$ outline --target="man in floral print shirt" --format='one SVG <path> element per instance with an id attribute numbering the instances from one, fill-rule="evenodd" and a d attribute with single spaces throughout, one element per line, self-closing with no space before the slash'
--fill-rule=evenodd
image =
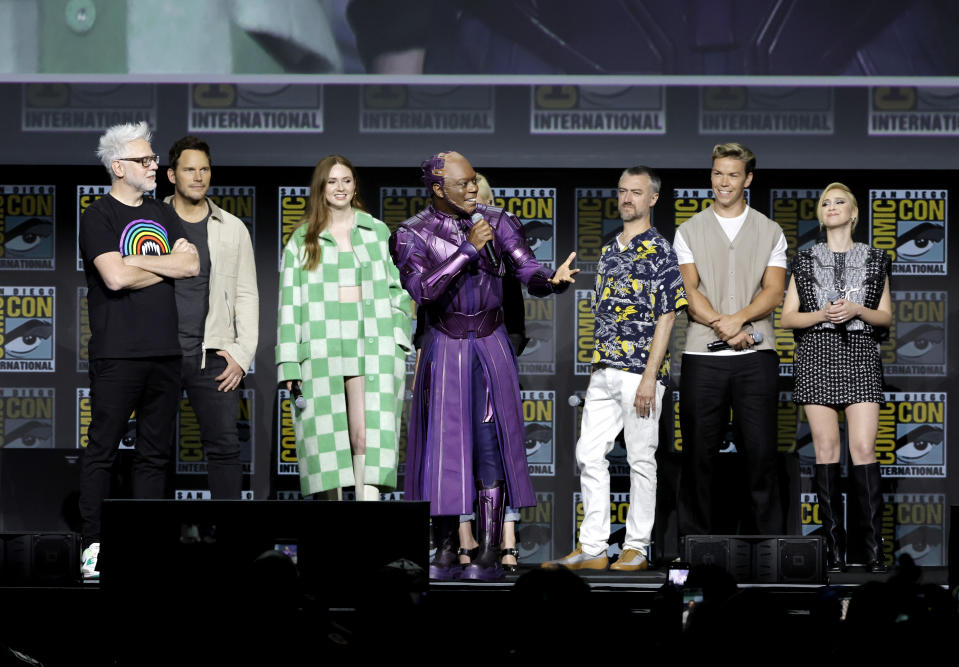
<path id="1" fill-rule="evenodd" d="M 546 568 L 606 569 L 610 528 L 608 455 L 619 432 L 623 429 L 630 472 L 630 502 L 623 552 L 610 570 L 633 571 L 647 569 L 647 553 L 655 510 L 656 484 L 656 452 L 663 395 L 669 380 L 668 343 L 676 312 L 688 304 L 673 247 L 651 226 L 650 213 L 659 196 L 661 180 L 650 168 L 637 166 L 623 171 L 618 188 L 618 208 L 624 224 L 623 231 L 603 247 L 597 270 L 592 306 L 595 316 L 593 366 L 583 412 L 580 438 L 575 449 L 580 471 L 584 516 L 580 531 L 580 547 L 563 558 L 543 564 Z"/>

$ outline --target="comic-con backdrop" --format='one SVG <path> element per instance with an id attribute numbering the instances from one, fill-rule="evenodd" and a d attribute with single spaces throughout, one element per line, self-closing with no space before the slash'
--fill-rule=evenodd
<path id="1" fill-rule="evenodd" d="M 892 294 L 896 320 L 882 348 L 886 385 L 876 449 L 884 480 L 886 559 L 908 552 L 922 565 L 945 564 L 947 505 L 957 497 L 948 480 L 955 449 L 948 446 L 950 396 L 958 396 L 948 345 L 950 286 L 949 218 L 954 201 L 954 174 L 938 171 L 862 170 L 857 171 L 765 170 L 758 173 L 748 194 L 751 205 L 775 218 L 784 230 L 791 254 L 815 242 L 818 232 L 814 209 L 822 186 L 837 179 L 850 185 L 861 203 L 857 239 L 887 251 L 893 259 Z M 79 450 L 86 446 L 90 415 L 87 348 L 89 325 L 85 280 L 77 250 L 77 221 L 87 206 L 107 191 L 104 169 L 90 164 L 78 166 L 0 168 L 0 446 L 5 450 Z M 497 204 L 520 216 L 534 254 L 548 266 L 575 249 L 582 273 L 567 294 L 524 301 L 529 344 L 518 360 L 525 420 L 527 457 L 539 504 L 523 511 L 518 530 L 523 562 L 534 563 L 565 553 L 576 543 L 582 510 L 573 452 L 591 360 L 592 332 L 589 292 L 601 244 L 619 229 L 615 188 L 619 170 L 508 169 L 486 168 Z M 279 252 L 304 212 L 311 169 L 215 167 L 211 197 L 246 222 L 254 238 L 261 304 L 260 345 L 253 368 L 243 383 L 238 420 L 246 479 L 244 497 L 298 498 L 297 464 L 287 394 L 277 390 L 273 361 Z M 810 534 L 819 530 L 818 503 L 810 483 L 813 451 L 805 415 L 792 401 L 794 342 L 790 332 L 776 331 L 780 363 L 778 437 L 792 532 Z M 678 461 L 684 445 L 678 421 L 680 354 L 673 355 L 673 385 L 661 424 L 658 517 L 653 554 L 660 557 L 675 552 L 675 496 Z M 372 212 L 393 226 L 427 205 L 416 168 L 361 168 L 360 193 Z M 663 192 L 654 210 L 654 224 L 671 240 L 678 224 L 711 204 L 707 169 L 663 169 Z M 172 493 L 175 498 L 207 498 L 206 461 L 194 411 L 184 395 L 177 421 Z M 610 509 L 615 541 L 623 527 L 629 502 L 626 454 L 620 441 L 609 455 L 612 486 Z M 736 531 L 741 504 L 736 488 L 738 433 L 729 429 L 722 459 L 728 479 L 728 531 Z M 131 414 L 129 430 L 118 446 L 136 448 L 136 414 Z M 675 330 L 672 349 L 682 349 L 684 327 Z M 158 197 L 171 189 L 161 177 Z M 384 497 L 402 499 L 402 486 Z"/>

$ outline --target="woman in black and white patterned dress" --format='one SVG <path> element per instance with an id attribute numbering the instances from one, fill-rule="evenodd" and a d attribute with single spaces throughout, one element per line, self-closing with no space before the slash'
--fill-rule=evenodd
<path id="1" fill-rule="evenodd" d="M 885 251 L 854 242 L 851 236 L 858 219 L 857 201 L 848 186 L 834 182 L 825 188 L 818 202 L 817 215 L 827 240 L 795 255 L 791 267 L 791 277 L 782 311 L 781 326 L 795 329 L 796 348 L 794 402 L 803 405 L 811 431 L 816 457 L 814 476 L 827 548 L 827 570 L 835 572 L 845 569 L 845 538 L 840 487 L 840 451 L 839 410 L 845 411 L 851 461 L 851 477 L 862 520 L 867 569 L 871 572 L 886 571 L 880 531 L 882 501 L 880 469 L 874 454 L 880 407 L 883 400 L 879 341 L 893 321 L 889 283 L 890 259 Z"/>

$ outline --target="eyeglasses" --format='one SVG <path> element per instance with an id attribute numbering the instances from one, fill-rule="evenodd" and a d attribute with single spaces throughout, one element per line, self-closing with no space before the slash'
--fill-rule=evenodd
<path id="1" fill-rule="evenodd" d="M 137 162 L 141 164 L 144 168 L 148 168 L 152 163 L 156 162 L 159 167 L 159 155 L 153 154 L 154 155 L 139 157 L 117 158 L 117 160 L 124 161 L 128 161 Z"/>

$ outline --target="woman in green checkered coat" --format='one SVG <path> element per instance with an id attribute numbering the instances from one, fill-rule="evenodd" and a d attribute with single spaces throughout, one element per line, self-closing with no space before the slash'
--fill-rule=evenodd
<path id="1" fill-rule="evenodd" d="M 385 224 L 364 211 L 357 195 L 355 171 L 347 159 L 333 154 L 319 161 L 314 171 L 307 214 L 284 248 L 280 283 L 276 361 L 279 381 L 291 390 L 294 382 L 300 384 L 306 405 L 302 410 L 292 407 L 302 493 L 342 498 L 342 487 L 355 486 L 357 500 L 378 500 L 377 486 L 396 486 L 398 433 L 405 382 L 405 356 L 411 349 L 410 334 L 411 308 L 409 295 L 403 290 L 387 247 L 389 232 Z"/>

